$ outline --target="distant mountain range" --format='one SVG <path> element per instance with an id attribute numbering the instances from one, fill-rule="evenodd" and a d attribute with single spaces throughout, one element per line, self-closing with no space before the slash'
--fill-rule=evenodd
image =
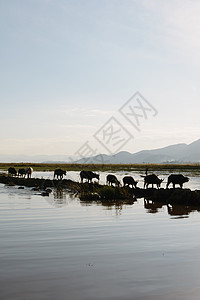
<path id="1" fill-rule="evenodd" d="M 175 163 L 179 164 L 184 163 L 200 163 L 200 139 L 188 145 L 183 143 L 179 144 L 172 145 L 162 148 L 151 150 L 145 150 L 137 152 L 133 154 L 126 151 L 122 151 L 114 155 L 109 155 L 103 154 L 87 158 L 81 159 L 76 161 L 76 163 L 91 163 L 89 164 L 101 162 L 107 164 L 128 164 L 157 163 Z"/>
<path id="2" fill-rule="evenodd" d="M 3 154 L 5 155 L 0 155 L 0 162 L 11 162 L 18 163 L 22 162 L 39 163 L 65 163 L 69 161 L 70 157 L 69 155 L 30 155 L 11 155 Z M 74 159 L 77 159 L 77 157 L 75 158 L 71 157 Z"/>
<path id="3" fill-rule="evenodd" d="M 72 157 L 74 163 L 86 163 L 90 164 L 94 163 L 113 164 L 131 164 L 154 163 L 175 163 L 179 164 L 184 163 L 200 163 L 200 139 L 188 145 L 183 143 L 179 144 L 172 145 L 162 148 L 151 150 L 145 150 L 137 152 L 132 154 L 132 153 L 126 151 L 122 151 L 114 155 L 109 155 L 103 154 L 77 160 L 76 161 L 77 157 Z M 0 155 L 0 162 L 15 162 L 50 163 L 71 163 L 69 155 L 39 155 L 33 156 L 15 155 Z"/>

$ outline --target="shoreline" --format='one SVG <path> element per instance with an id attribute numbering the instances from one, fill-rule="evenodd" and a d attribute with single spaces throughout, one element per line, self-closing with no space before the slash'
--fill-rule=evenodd
<path id="1" fill-rule="evenodd" d="M 149 188 L 145 189 L 141 188 L 120 187 L 116 187 L 94 183 L 82 183 L 78 182 L 68 179 L 64 179 L 60 180 L 56 179 L 25 178 L 10 176 L 4 173 L 0 173 L 0 183 L 12 186 L 13 185 L 17 185 L 20 187 L 25 186 L 27 187 L 38 188 L 38 190 L 44 190 L 48 188 L 59 189 L 65 189 L 77 196 L 83 201 L 101 201 L 109 203 L 112 203 L 133 204 L 137 199 L 142 198 L 155 202 L 159 202 L 165 204 L 197 205 L 200 205 L 200 190 L 196 190 L 176 188 L 170 188 L 166 189 L 162 188 L 158 189 L 154 188 Z"/>

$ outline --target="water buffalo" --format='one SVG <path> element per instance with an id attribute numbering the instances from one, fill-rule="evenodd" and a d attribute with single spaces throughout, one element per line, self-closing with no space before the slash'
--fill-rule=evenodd
<path id="1" fill-rule="evenodd" d="M 13 167 L 9 167 L 8 170 L 8 175 L 15 176 L 17 175 L 17 170 Z"/>
<path id="2" fill-rule="evenodd" d="M 18 176 L 21 177 L 25 177 L 26 173 L 26 170 L 24 168 L 20 168 L 19 170 L 18 168 Z"/>
<path id="3" fill-rule="evenodd" d="M 136 188 L 138 181 L 135 181 L 133 177 L 131 176 L 125 176 L 123 179 L 124 186 L 129 185 L 127 186 L 131 185 L 133 189 L 134 186 Z"/>
<path id="4" fill-rule="evenodd" d="M 163 180 L 164 179 L 160 179 L 156 176 L 158 175 L 152 174 L 148 175 L 147 174 L 144 178 L 144 189 L 145 187 L 148 188 L 148 185 L 151 184 L 152 184 L 152 189 L 153 187 L 153 185 L 156 184 L 157 186 L 157 188 L 159 188 Z"/>
<path id="5" fill-rule="evenodd" d="M 26 172 L 27 178 L 31 178 L 31 176 L 33 172 L 33 168 L 32 167 L 28 167 L 26 170 Z"/>
<path id="6" fill-rule="evenodd" d="M 100 177 L 99 174 L 97 174 L 91 171 L 86 171 L 84 170 L 80 172 L 81 183 L 82 182 L 83 184 L 83 179 L 85 179 L 89 182 L 92 182 L 92 179 L 95 178 L 99 180 Z"/>
<path id="7" fill-rule="evenodd" d="M 181 174 L 172 174 L 168 177 L 168 181 L 166 187 L 167 189 L 170 183 L 171 183 L 173 184 L 173 188 L 175 188 L 175 184 L 179 184 L 181 189 L 183 187 L 183 183 L 188 182 L 189 180 L 189 178 L 184 176 Z"/>
<path id="8" fill-rule="evenodd" d="M 112 186 L 114 184 L 119 187 L 120 183 L 115 175 L 111 174 L 109 174 L 108 176 L 107 174 L 106 180 L 107 184 Z"/>
<path id="9" fill-rule="evenodd" d="M 65 175 L 66 175 L 66 171 L 65 171 L 61 169 L 56 169 L 54 172 L 54 178 L 57 177 L 57 179 L 62 179 L 64 174 Z"/>

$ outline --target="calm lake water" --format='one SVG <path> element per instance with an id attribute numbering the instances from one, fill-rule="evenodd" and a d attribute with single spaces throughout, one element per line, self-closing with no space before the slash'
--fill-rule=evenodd
<path id="1" fill-rule="evenodd" d="M 0 278 L 0 299 L 5 300 L 56 300 L 95 300 L 101 299 L 132 300 L 169 300 L 186 299 L 199 300 L 200 290 L 200 215 L 197 209 L 191 209 L 180 207 L 171 208 L 147 203 L 142 199 L 137 200 L 133 205 L 115 206 L 104 206 L 94 203 L 90 204 L 82 203 L 76 198 L 63 191 L 59 192 L 55 191 L 48 197 L 43 197 L 27 188 L 19 190 L 17 186 L 9 187 L 0 184 L 0 263 L 1 267 Z M 191 180 L 184 186 L 193 189 L 200 189 L 200 178 L 190 176 Z M 52 172 L 34 173 L 35 177 L 52 178 Z M 78 180 L 78 172 L 69 172 L 66 178 Z M 125 173 L 120 171 L 117 175 L 121 179 Z M 142 179 L 139 174 L 133 172 L 135 178 Z M 106 174 L 101 172 L 101 178 L 103 182 Z M 142 180 L 138 185 L 142 187 Z"/>

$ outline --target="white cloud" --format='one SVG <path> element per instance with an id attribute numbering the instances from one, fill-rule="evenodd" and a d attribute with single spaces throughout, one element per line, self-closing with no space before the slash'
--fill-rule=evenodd
<path id="1" fill-rule="evenodd" d="M 82 117 L 95 117 L 105 115 L 110 115 L 110 116 L 115 112 L 111 110 L 92 109 L 89 108 L 77 107 L 79 108 L 73 108 L 65 109 L 67 108 L 61 109 L 57 112 L 65 115 L 65 116 Z"/>

